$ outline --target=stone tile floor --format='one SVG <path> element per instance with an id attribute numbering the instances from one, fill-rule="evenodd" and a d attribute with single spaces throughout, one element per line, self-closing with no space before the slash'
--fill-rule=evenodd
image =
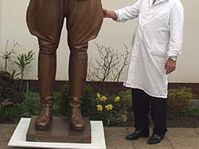
<path id="1" fill-rule="evenodd" d="M 199 128 L 169 128 L 164 140 L 160 143 L 155 145 L 148 145 L 147 142 L 147 138 L 142 138 L 138 140 L 134 141 L 128 141 L 124 139 L 125 136 L 133 131 L 133 127 L 106 127 L 105 130 L 105 135 L 106 139 L 107 149 L 199 149 Z M 0 124 L 0 149 L 12 149 L 7 147 L 7 144 L 16 126 L 17 125 L 9 124 Z"/>

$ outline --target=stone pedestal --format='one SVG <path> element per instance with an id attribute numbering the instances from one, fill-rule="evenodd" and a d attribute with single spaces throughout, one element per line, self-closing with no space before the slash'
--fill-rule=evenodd
<path id="1" fill-rule="evenodd" d="M 36 148 L 43 149 L 41 148 L 58 149 L 106 149 L 106 145 L 105 140 L 103 125 L 102 121 L 90 121 L 91 131 L 91 143 L 72 143 L 54 142 L 43 142 L 27 141 L 27 134 L 31 121 L 31 119 L 29 118 L 21 118 L 10 140 L 9 141 L 8 145 L 11 149 L 20 148 Z"/>
<path id="2" fill-rule="evenodd" d="M 36 117 L 32 117 L 29 127 L 26 137 L 27 142 L 28 141 L 41 142 L 55 142 L 74 143 L 91 143 L 91 130 L 89 118 L 85 118 L 85 129 L 82 131 L 77 131 L 71 130 L 69 120 L 69 118 L 65 117 L 53 117 L 53 119 L 52 124 L 50 129 L 46 131 L 42 131 L 36 130 L 35 125 L 35 123 Z"/>

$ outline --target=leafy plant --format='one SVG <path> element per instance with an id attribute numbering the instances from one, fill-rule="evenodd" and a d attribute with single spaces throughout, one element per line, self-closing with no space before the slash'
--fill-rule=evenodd
<path id="1" fill-rule="evenodd" d="M 63 115 L 68 116 L 69 114 L 69 107 L 70 109 L 69 104 L 69 87 L 68 85 L 64 85 L 64 87 L 59 91 L 55 93 L 54 93 L 53 97 L 54 101 L 53 104 L 54 102 L 53 107 L 54 115 L 59 116 Z"/>
<path id="2" fill-rule="evenodd" d="M 18 106 L 20 109 L 20 116 L 30 117 L 32 115 L 37 115 L 39 113 L 40 109 L 40 101 L 39 94 L 37 93 L 35 93 L 31 91 L 28 89 L 23 93 L 24 97 L 24 99 L 20 104 L 19 102 Z"/>
<path id="3" fill-rule="evenodd" d="M 121 104 L 123 105 L 120 105 L 124 108 L 122 108 L 125 112 L 128 111 L 132 110 L 132 94 L 131 89 L 127 89 L 129 90 L 125 90 L 118 93 L 118 96 L 120 96 L 122 100 L 121 99 Z"/>
<path id="4" fill-rule="evenodd" d="M 18 68 L 19 68 L 20 72 L 17 74 L 16 75 L 16 76 L 21 75 L 20 79 L 21 77 L 20 89 L 22 89 L 24 76 L 24 71 L 27 66 L 31 63 L 34 58 L 34 53 L 32 50 L 30 51 L 26 54 L 20 54 L 17 56 L 17 60 L 14 62 L 16 63 Z"/>
<path id="5" fill-rule="evenodd" d="M 33 55 L 34 57 L 34 53 L 32 50 L 30 51 L 26 54 L 20 54 L 17 56 L 17 60 L 15 62 L 17 65 L 20 71 L 16 76 L 19 75 L 21 75 L 21 80 L 23 80 L 24 76 L 24 71 L 26 67 L 26 66 L 30 64 L 34 58 Z"/>
<path id="6" fill-rule="evenodd" d="M 70 111 L 69 98 L 69 87 L 68 85 L 64 85 L 64 87 L 59 91 L 54 93 L 53 97 L 54 101 L 53 107 L 54 115 L 58 116 L 65 115 L 65 116 L 69 116 Z M 82 102 L 82 112 L 84 116 L 88 116 L 92 115 L 93 111 L 93 100 L 95 96 L 93 89 L 89 86 L 86 86 L 84 87 L 83 96 L 81 100 Z"/>
<path id="7" fill-rule="evenodd" d="M 0 105 L 7 105 L 6 102 L 9 103 L 7 102 L 12 102 L 14 104 L 22 100 L 23 100 L 23 96 L 21 92 L 19 92 L 18 88 L 16 87 L 18 87 L 12 76 L 9 72 L 4 71 L 0 71 L 0 83 L 1 81 L 0 86 Z"/>
<path id="8" fill-rule="evenodd" d="M 84 88 L 83 92 L 82 103 L 82 112 L 84 116 L 89 116 L 89 117 L 93 115 L 94 113 L 93 108 L 95 105 L 94 101 L 96 93 L 94 92 L 93 88 L 88 85 L 87 84 Z"/>
<path id="9" fill-rule="evenodd" d="M 8 62 L 9 62 L 13 54 L 15 54 L 14 48 L 18 45 L 18 43 L 14 41 L 13 45 L 10 47 L 9 45 L 9 41 L 6 42 L 6 46 L 4 50 L 3 52 L 2 50 L 0 57 L 2 57 L 2 58 L 4 62 L 4 71 L 7 71 L 8 66 Z"/>
<path id="10" fill-rule="evenodd" d="M 3 123 L 8 122 L 10 123 L 11 122 L 16 122 L 19 117 L 20 113 L 20 109 L 16 106 L 10 106 L 8 107 L 4 107 L 0 108 L 0 122 L 5 122 Z"/>
<path id="11" fill-rule="evenodd" d="M 24 99 L 20 102 L 18 102 L 9 106 L 0 107 L 0 123 L 1 121 L 6 122 L 16 122 L 22 117 L 31 117 L 32 115 L 36 115 L 38 114 L 40 109 L 39 94 L 37 93 L 35 93 L 29 90 L 27 90 L 23 92 L 23 95 Z"/>
<path id="12" fill-rule="evenodd" d="M 199 109 L 185 109 L 184 111 L 186 115 L 191 116 L 189 117 L 194 117 L 199 118 Z"/>
<path id="13" fill-rule="evenodd" d="M 177 112 L 181 112 L 188 107 L 188 105 L 193 96 L 192 92 L 190 88 L 180 87 L 181 88 L 173 89 L 169 89 L 168 98 L 168 103 L 170 111 Z"/>
<path id="14" fill-rule="evenodd" d="M 110 126 L 108 125 L 121 124 L 127 121 L 128 120 L 127 113 L 128 113 L 127 109 L 130 110 L 127 108 L 125 107 L 122 101 L 123 99 L 119 96 L 118 95 L 106 96 L 102 95 L 99 93 L 96 94 L 95 107 L 95 114 L 93 118 L 95 119 L 102 120 L 104 124 L 105 125 Z"/>
<path id="15" fill-rule="evenodd" d="M 108 126 L 121 125 L 125 124 L 131 119 L 132 115 L 131 116 L 132 108 L 132 103 L 131 90 L 122 91 L 116 94 L 104 94 L 97 93 L 89 86 L 85 86 L 84 91 L 82 98 L 82 112 L 84 116 L 88 116 L 92 120 L 102 120 L 105 125 Z M 24 99 L 20 102 L 19 102 L 3 107 L 0 106 L 0 121 L 15 122 L 22 116 L 29 117 L 33 115 L 37 115 L 40 110 L 40 102 L 39 93 L 35 93 L 29 90 L 28 84 L 26 90 L 22 92 Z M 191 110 L 187 108 L 189 102 L 192 97 L 191 89 L 182 87 L 175 89 L 169 89 L 168 101 L 169 105 L 170 113 L 175 113 L 175 114 L 180 112 L 187 115 L 191 117 L 198 118 L 199 114 L 197 109 Z M 59 116 L 68 116 L 70 111 L 69 100 L 69 86 L 65 85 L 60 91 L 54 93 L 53 97 L 54 97 L 53 107 L 54 115 Z"/>

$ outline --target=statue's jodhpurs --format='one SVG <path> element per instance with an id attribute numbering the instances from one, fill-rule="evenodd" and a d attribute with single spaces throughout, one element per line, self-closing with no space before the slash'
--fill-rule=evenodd
<path id="1" fill-rule="evenodd" d="M 63 24 L 65 18 L 67 19 L 66 23 L 66 27 L 68 31 L 68 44 L 70 49 L 69 70 L 70 101 L 71 109 L 71 125 L 74 130 L 82 130 L 84 127 L 84 121 L 82 115 L 81 116 L 80 100 L 84 83 L 85 83 L 87 71 L 87 55 L 88 41 L 95 38 L 99 31 L 102 24 L 103 16 L 103 11 L 101 3 L 101 0 L 31 0 L 28 8 L 27 15 L 27 22 L 30 33 L 38 37 L 39 47 L 38 72 L 39 83 L 42 108 L 40 115 L 36 118 L 36 128 L 42 130 L 48 129 L 51 123 L 52 119 L 52 106 L 53 87 L 55 79 L 56 71 L 56 50 L 58 46 L 60 40 L 60 36 Z"/>

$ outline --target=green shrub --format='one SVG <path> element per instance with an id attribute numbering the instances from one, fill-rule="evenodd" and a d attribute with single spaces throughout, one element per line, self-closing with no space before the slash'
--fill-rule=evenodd
<path id="1" fill-rule="evenodd" d="M 20 118 L 21 117 L 31 117 L 33 115 L 37 115 L 39 113 L 40 107 L 39 109 L 40 105 L 39 100 L 38 93 L 34 93 L 28 90 L 29 91 L 24 92 L 23 95 L 24 99 L 21 103 L 17 103 L 12 106 L 10 106 L 0 107 L 0 121 L 5 122 L 17 122 Z"/>
<path id="2" fill-rule="evenodd" d="M 91 117 L 94 113 L 93 108 L 95 103 L 94 102 L 96 93 L 92 90 L 94 89 L 88 85 L 87 84 L 84 88 L 82 100 L 82 112 L 84 116 L 86 116 Z"/>
<path id="3" fill-rule="evenodd" d="M 115 96 L 102 95 L 99 93 L 97 93 L 95 98 L 94 101 L 94 105 L 93 110 L 95 114 L 96 115 L 93 115 L 92 119 L 97 120 L 102 120 L 105 126 L 106 125 L 110 125 L 110 123 L 114 122 L 118 117 L 120 113 L 118 113 L 118 109 L 122 107 L 119 106 L 121 105 L 120 102 L 121 100 L 119 96 L 113 97 Z"/>
<path id="4" fill-rule="evenodd" d="M 66 85 L 59 91 L 54 93 L 53 98 L 54 98 L 54 102 L 53 107 L 54 115 L 59 116 L 69 116 L 70 109 L 69 102 L 69 87 L 70 86 Z M 82 112 L 84 116 L 89 116 L 93 114 L 93 108 L 92 110 L 93 104 L 93 99 L 95 98 L 95 94 L 93 90 L 90 86 L 85 86 L 83 91 L 83 95 L 81 100 L 82 104 Z"/>
<path id="5" fill-rule="evenodd" d="M 169 110 L 172 111 L 177 112 L 181 112 L 188 107 L 188 105 L 193 96 L 192 92 L 190 88 L 180 87 L 181 88 L 173 89 L 169 89 L 168 96 L 168 102 Z"/>
<path id="6" fill-rule="evenodd" d="M 124 111 L 128 111 L 132 109 L 132 94 L 131 89 L 130 89 L 123 91 L 119 92 L 119 94 L 118 94 L 121 98 L 121 100 L 122 98 L 121 103 L 124 108 L 122 108 L 126 110 Z"/>
<path id="7" fill-rule="evenodd" d="M 128 118 L 128 112 L 130 111 L 132 102 L 131 95 L 131 93 L 128 89 L 127 91 L 123 91 L 113 95 L 101 95 L 100 93 L 96 93 L 96 97 L 94 99 L 94 103 L 93 110 L 95 114 L 90 116 L 92 117 L 91 118 L 95 120 L 102 120 L 105 126 L 110 126 L 119 124 L 121 125 L 126 122 L 127 122 Z"/>
<path id="8" fill-rule="evenodd" d="M 19 109 L 20 107 L 20 111 L 21 115 L 20 116 L 30 117 L 32 115 L 37 115 L 39 113 L 40 109 L 40 101 L 39 94 L 37 93 L 35 93 L 29 90 L 28 90 L 23 93 L 24 97 L 24 100 L 20 103 L 18 105 Z"/>
<path id="9" fill-rule="evenodd" d="M 20 108 L 17 106 L 11 106 L 7 107 L 4 107 L 0 108 L 0 122 L 10 122 L 8 123 L 12 122 L 16 122 L 18 120 L 20 113 Z"/>
<path id="10" fill-rule="evenodd" d="M 55 116 L 68 116 L 69 114 L 69 87 L 68 85 L 64 85 L 64 87 L 59 91 L 54 93 L 53 98 L 54 99 L 53 106 L 53 111 Z"/>
<path id="11" fill-rule="evenodd" d="M 88 116 L 92 120 L 102 120 L 106 126 L 111 126 L 119 124 L 121 125 L 128 121 L 131 117 L 132 107 L 132 103 L 131 90 L 122 91 L 117 94 L 110 94 L 100 95 L 100 93 L 96 93 L 90 86 L 85 86 L 83 93 L 82 100 L 82 112 L 84 116 Z M 30 117 L 33 115 L 38 115 L 41 107 L 40 102 L 39 93 L 35 93 L 27 89 L 23 94 L 24 98 L 22 102 L 16 103 L 11 106 L 4 107 L 0 107 L 0 122 L 4 121 L 11 122 L 15 122 L 20 119 L 21 116 Z M 192 110 L 187 109 L 189 103 L 192 98 L 192 94 L 191 89 L 183 87 L 175 89 L 170 89 L 168 96 L 168 103 L 170 112 L 178 113 L 181 112 L 185 112 L 186 115 L 193 117 L 198 117 L 199 113 L 198 109 Z M 69 86 L 65 85 L 60 91 L 54 93 L 53 97 L 54 97 L 53 111 L 55 116 L 69 116 L 70 107 L 69 104 Z"/>
<path id="12" fill-rule="evenodd" d="M 2 103 L 7 100 L 10 102 L 15 103 L 17 103 L 25 99 L 23 99 L 23 94 L 19 91 L 19 87 L 15 81 L 14 80 L 12 74 L 11 74 L 8 72 L 4 71 L 0 71 L 0 105 L 1 107 L 1 103 Z"/>
<path id="13" fill-rule="evenodd" d="M 194 117 L 199 118 L 199 109 L 185 109 L 184 111 L 186 115 L 190 117 Z"/>

